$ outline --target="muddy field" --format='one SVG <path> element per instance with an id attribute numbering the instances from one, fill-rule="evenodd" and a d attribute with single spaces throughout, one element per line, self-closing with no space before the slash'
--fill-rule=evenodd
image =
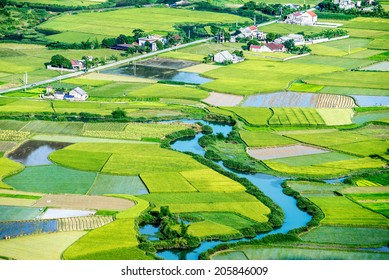
<path id="1" fill-rule="evenodd" d="M 228 94 L 219 93 L 215 92 L 211 92 L 209 97 L 206 97 L 208 98 L 201 100 L 204 102 L 214 106 L 236 106 L 243 100 L 243 96 L 234 95 Z"/>
<path id="2" fill-rule="evenodd" d="M 132 201 L 118 198 L 98 196 L 92 196 L 72 195 L 46 195 L 44 196 L 34 204 L 34 207 L 54 207 L 72 209 L 93 209 L 98 210 L 102 209 L 113 210 L 124 210 L 134 206 L 136 204 Z"/>

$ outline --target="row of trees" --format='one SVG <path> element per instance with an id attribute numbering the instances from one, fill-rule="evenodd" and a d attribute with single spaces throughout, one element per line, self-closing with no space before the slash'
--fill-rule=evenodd
<path id="1" fill-rule="evenodd" d="M 81 58 L 84 64 L 86 70 L 90 68 L 94 67 L 98 65 L 102 65 L 106 64 L 107 61 L 117 61 L 118 57 L 116 55 L 112 55 L 107 58 L 108 57 L 103 57 L 101 58 L 84 56 Z M 62 55 L 58 54 L 52 56 L 49 64 L 54 67 L 69 69 L 72 69 L 72 64 L 70 60 Z"/>
<path id="2" fill-rule="evenodd" d="M 371 6 L 372 6 L 372 10 L 365 10 L 363 9 L 370 6 L 370 4 L 366 1 L 368 0 L 362 0 L 361 5 L 360 7 L 351 8 L 346 10 L 339 7 L 339 4 L 335 4 L 332 0 L 325 0 L 318 4 L 318 9 L 322 12 L 338 13 L 343 14 L 357 16 L 378 17 L 385 18 L 389 18 L 389 12 L 386 12 L 378 1 L 374 1 Z"/>

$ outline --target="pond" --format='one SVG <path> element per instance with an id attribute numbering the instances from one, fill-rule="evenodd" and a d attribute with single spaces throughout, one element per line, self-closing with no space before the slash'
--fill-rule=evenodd
<path id="1" fill-rule="evenodd" d="M 146 236 L 148 240 L 152 241 L 159 240 L 158 231 L 159 233 L 159 228 L 160 227 L 149 224 L 147 224 L 139 228 L 140 235 L 141 234 Z"/>
<path id="2" fill-rule="evenodd" d="M 362 107 L 377 106 L 389 106 L 389 96 L 373 96 L 355 95 L 351 95 L 355 100 L 357 104 L 358 105 Z"/>
<path id="3" fill-rule="evenodd" d="M 258 173 L 256 174 L 244 174 L 225 168 L 222 162 L 218 162 L 219 165 L 229 171 L 249 180 L 283 209 L 285 216 L 283 225 L 279 228 L 267 233 L 257 235 L 255 238 L 258 239 L 270 234 L 281 233 L 286 233 L 292 229 L 305 226 L 311 219 L 311 216 L 305 212 L 302 211 L 297 207 L 295 198 L 285 195 L 282 191 L 283 189 L 281 184 L 286 178 L 275 177 L 271 175 Z M 203 241 L 199 247 L 192 250 L 166 250 L 158 252 L 157 255 L 163 259 L 176 260 L 180 259 L 195 260 L 199 258 L 199 254 L 224 242 L 216 240 L 218 241 Z M 202 155 L 204 154 L 204 150 L 198 145 L 198 139 L 204 134 L 200 133 L 191 139 L 183 139 L 175 142 L 170 146 L 175 150 L 183 152 L 187 151 Z M 214 133 L 222 133 L 226 136 L 232 129 L 232 127 L 227 125 L 219 125 L 203 121 L 199 121 L 205 124 L 210 125 L 213 129 Z M 250 239 L 239 239 L 241 240 L 228 241 L 231 242 L 236 242 Z"/>
<path id="4" fill-rule="evenodd" d="M 168 81 L 181 82 L 193 84 L 202 84 L 213 80 L 201 76 L 197 73 L 187 72 L 183 71 L 179 71 L 175 69 L 154 67 L 155 66 L 137 65 L 131 65 L 129 66 L 123 66 L 116 68 L 105 70 L 101 72 L 103 73 L 121 75 L 127 75 L 142 78 L 146 78 L 156 80 L 164 80 Z"/>
<path id="5" fill-rule="evenodd" d="M 56 232 L 57 230 L 57 220 L 38 220 L 36 221 L 24 221 L 8 222 L 4 222 L 0 223 L 0 237 L 3 238 L 6 236 L 8 236 L 12 238 L 17 237 L 23 235 L 28 235 L 41 233 Z"/>
<path id="6" fill-rule="evenodd" d="M 58 142 L 38 141 L 29 141 L 24 143 L 20 146 L 14 151 L 7 155 L 9 159 L 19 162 L 26 166 L 47 165 L 53 163 L 47 158 L 51 153 L 59 149 L 61 149 L 71 144 L 69 143 Z"/>

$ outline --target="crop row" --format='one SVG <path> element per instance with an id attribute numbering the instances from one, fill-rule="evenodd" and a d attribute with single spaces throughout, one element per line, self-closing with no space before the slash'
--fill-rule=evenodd
<path id="1" fill-rule="evenodd" d="M 355 107 L 355 103 L 353 99 L 351 97 L 338 95 L 323 94 L 319 94 L 319 95 L 316 106 L 318 108 L 351 108 Z"/>
<path id="2" fill-rule="evenodd" d="M 0 140 L 3 141 L 18 141 L 26 139 L 30 134 L 29 132 L 24 132 L 12 130 L 0 130 Z"/>
<path id="3" fill-rule="evenodd" d="M 97 228 L 109 223 L 113 221 L 113 218 L 110 216 L 90 216 L 86 217 L 76 217 L 59 219 L 58 222 L 58 231 L 69 231 L 88 230 Z"/>
<path id="4" fill-rule="evenodd" d="M 274 113 L 269 122 L 270 125 L 324 125 L 325 123 L 323 119 L 320 116 L 315 109 L 305 108 L 304 109 L 300 108 L 272 108 Z"/>

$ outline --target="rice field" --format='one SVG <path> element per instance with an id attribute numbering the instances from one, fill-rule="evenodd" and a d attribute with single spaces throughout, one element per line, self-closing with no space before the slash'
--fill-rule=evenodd
<path id="1" fill-rule="evenodd" d="M 90 33 L 107 37 L 116 37 L 120 34 L 129 34 L 134 29 L 140 28 L 146 32 L 165 34 L 170 31 L 175 31 L 174 26 L 176 24 L 191 22 L 194 23 L 208 23 L 212 18 L 211 22 L 235 23 L 236 21 L 243 22 L 250 19 L 227 14 L 199 11 L 195 11 L 180 9 L 172 9 L 153 7 L 151 8 L 121 9 L 113 11 L 99 12 L 98 16 L 94 13 L 82 13 L 75 15 L 70 15 L 64 14 L 48 22 L 41 24 L 40 28 L 62 32 L 66 32 L 73 31 Z M 122 24 L 112 25 L 112 19 Z M 155 19 L 152 21 L 148 20 L 151 18 Z M 98 29 L 94 28 L 98 25 Z"/>
<path id="2" fill-rule="evenodd" d="M 147 187 L 150 193 L 178 192 L 198 192 L 180 173 L 176 172 L 166 172 L 164 173 L 140 173 L 140 177 Z"/>
<path id="3" fill-rule="evenodd" d="M 339 161 L 357 159 L 357 157 L 337 152 L 326 152 L 328 153 L 323 153 L 307 155 L 298 156 L 294 156 L 283 158 L 278 158 L 273 160 L 273 161 L 295 167 L 301 166 L 318 165 L 326 163 Z"/>
<path id="4" fill-rule="evenodd" d="M 25 132 L 13 130 L 0 130 L 0 141 L 20 141 L 25 139 L 29 137 L 30 135 L 30 133 L 29 132 Z"/>
<path id="5" fill-rule="evenodd" d="M 325 123 L 324 121 L 318 113 L 316 109 L 310 108 L 272 108 L 273 114 L 269 121 L 269 125 L 289 125 L 296 126 L 300 125 L 307 126 L 311 126 L 324 125 Z"/>
<path id="6" fill-rule="evenodd" d="M 188 233 L 189 233 L 195 236 L 202 237 L 208 237 L 224 235 L 234 235 L 241 234 L 239 231 L 231 227 L 226 226 L 215 222 L 209 221 L 200 221 L 202 222 L 197 222 L 189 224 Z"/>
<path id="7" fill-rule="evenodd" d="M 96 173 L 90 172 L 85 172 L 66 168 L 54 165 L 48 165 L 44 166 L 38 166 L 26 167 L 21 173 L 7 178 L 3 181 L 18 190 L 36 192 L 58 194 L 68 193 L 79 194 L 85 194 L 89 189 L 96 177 Z"/>
<path id="8" fill-rule="evenodd" d="M 322 225 L 356 226 L 365 227 L 377 227 L 388 228 L 388 219 L 381 215 L 364 208 L 357 204 L 351 201 L 345 197 L 327 197 L 329 196 L 323 197 L 312 196 L 307 198 L 311 199 L 310 200 L 321 208 L 325 215 L 325 218 L 321 222 Z"/>
<path id="9" fill-rule="evenodd" d="M 71 232 L 61 232 L 28 236 L 21 237 L 9 240 L 0 240 L 0 255 L 19 260 L 60 260 L 62 252 L 73 243 L 88 232 L 82 231 L 73 231 Z M 45 251 L 41 249 L 45 247 Z"/>
<path id="10" fill-rule="evenodd" d="M 139 89 L 126 93 L 126 97 L 143 98 L 167 98 L 184 99 L 195 100 L 197 101 L 208 97 L 208 92 L 192 86 L 182 86 L 159 84 L 155 84 L 145 87 L 140 87 Z"/>
<path id="11" fill-rule="evenodd" d="M 300 236 L 303 241 L 318 243 L 337 244 L 350 245 L 369 246 L 373 247 L 374 246 L 385 245 L 389 237 L 389 230 L 385 229 L 362 228 L 354 227 L 342 227 L 324 226 L 320 226 Z"/>
<path id="12" fill-rule="evenodd" d="M 39 216 L 43 213 L 43 209 L 41 209 L 37 207 L 33 207 L 13 206 L 4 206 L 0 205 L 0 221 L 13 221 L 28 220 L 32 220 L 38 217 Z"/>
<path id="13" fill-rule="evenodd" d="M 344 108 L 330 108 L 332 109 L 326 108 L 317 108 L 316 110 L 317 112 L 321 117 L 324 121 L 324 123 L 328 126 L 334 126 L 352 124 L 352 117 L 354 116 L 354 112 L 352 109 Z"/>
<path id="14" fill-rule="evenodd" d="M 58 230 L 59 232 L 68 231 L 79 231 L 92 230 L 103 226 L 114 221 L 112 216 L 88 216 L 86 217 L 77 217 L 58 219 Z"/>
<path id="15" fill-rule="evenodd" d="M 0 141 L 0 152 L 5 152 L 9 150 L 10 150 L 17 145 L 17 142 L 7 141 Z"/>
<path id="16" fill-rule="evenodd" d="M 308 195 L 312 194 L 317 195 L 334 195 L 334 191 L 338 191 L 336 192 L 342 191 L 345 187 L 346 186 L 340 183 L 336 184 L 330 184 L 318 182 L 306 181 L 295 181 L 289 180 L 291 181 L 287 181 L 287 186 L 298 192 L 303 195 Z"/>
<path id="17" fill-rule="evenodd" d="M 363 251 L 341 250 L 336 250 L 329 248 L 317 248 L 283 247 L 277 247 L 273 246 L 265 247 L 252 245 L 250 246 L 241 246 L 237 247 L 233 250 L 220 252 L 212 256 L 212 260 L 387 260 L 389 257 L 387 253 L 382 253 Z"/>
<path id="18" fill-rule="evenodd" d="M 259 160 L 266 160 L 279 158 L 283 158 L 297 156 L 317 154 L 328 153 L 328 151 L 323 149 L 307 146 L 300 144 L 294 144 L 296 145 L 283 146 L 279 147 L 261 148 L 248 148 L 247 151 L 249 155 Z"/>
<path id="19" fill-rule="evenodd" d="M 230 111 L 234 113 L 241 118 L 251 125 L 258 126 L 267 125 L 270 118 L 272 114 L 271 110 L 268 108 L 244 107 L 223 107 L 223 109 Z"/>
<path id="20" fill-rule="evenodd" d="M 252 147 L 262 147 L 281 146 L 295 144 L 298 142 L 294 140 L 268 131 L 256 131 L 240 130 L 239 132 L 242 139 L 246 144 L 247 146 Z"/>
<path id="21" fill-rule="evenodd" d="M 149 193 L 147 189 L 143 182 L 142 182 L 138 176 L 116 176 L 104 174 L 98 174 L 98 175 L 90 190 L 88 192 L 89 195 L 95 195 L 118 194 L 124 194 L 137 195 Z"/>
<path id="22" fill-rule="evenodd" d="M 372 140 L 368 141 L 365 141 L 340 145 L 335 145 L 331 146 L 332 149 L 345 152 L 347 153 L 354 154 L 361 156 L 368 156 L 376 154 L 380 155 L 384 155 L 389 147 L 389 140 Z"/>

